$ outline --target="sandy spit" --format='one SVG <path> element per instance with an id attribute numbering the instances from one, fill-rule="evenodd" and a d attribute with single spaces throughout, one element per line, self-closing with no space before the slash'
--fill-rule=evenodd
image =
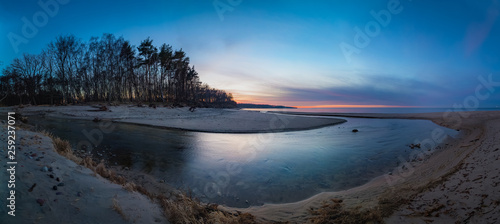
<path id="1" fill-rule="evenodd" d="M 108 106 L 106 111 L 98 111 L 98 108 L 90 106 L 34 106 L 22 108 L 19 111 L 24 115 L 42 115 L 52 117 L 92 120 L 96 118 L 103 120 L 110 120 L 116 122 L 128 123 L 166 128 L 178 129 L 192 131 L 222 133 L 262 133 L 271 132 L 294 131 L 312 129 L 346 122 L 343 119 L 330 117 L 313 117 L 267 113 L 263 113 L 256 111 L 249 111 L 230 109 L 198 108 L 193 112 L 190 112 L 188 107 L 180 108 L 172 108 L 160 107 L 154 108 L 146 107 L 128 106 L 124 105 L 122 106 Z"/>

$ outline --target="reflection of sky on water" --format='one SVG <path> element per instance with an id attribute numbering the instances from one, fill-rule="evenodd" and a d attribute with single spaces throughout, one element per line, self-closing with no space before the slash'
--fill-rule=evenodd
<path id="1" fill-rule="evenodd" d="M 339 125 L 304 131 L 258 134 L 224 134 L 189 132 L 115 123 L 115 130 L 108 134 L 104 134 L 99 149 L 108 149 L 109 154 L 116 154 L 116 157 L 110 157 L 111 162 L 123 166 L 128 166 L 132 169 L 149 173 L 175 186 L 190 190 L 204 201 L 243 207 L 252 204 L 291 202 L 304 199 L 322 191 L 340 190 L 360 185 L 379 175 L 389 171 L 398 165 L 398 155 L 408 159 L 410 150 L 406 145 L 413 143 L 417 139 L 422 140 L 431 136 L 431 132 L 438 126 L 429 121 L 413 120 L 403 120 L 361 119 L 347 118 L 348 122 Z M 32 122 L 41 124 L 55 134 L 71 141 L 75 147 L 79 141 L 86 139 L 81 130 L 98 130 L 98 125 L 94 122 L 71 120 L 71 126 L 63 119 L 45 119 Z M 353 128 L 360 129 L 358 133 L 351 132 Z M 456 131 L 446 130 L 451 134 Z M 245 200 L 251 202 L 246 205 Z"/>

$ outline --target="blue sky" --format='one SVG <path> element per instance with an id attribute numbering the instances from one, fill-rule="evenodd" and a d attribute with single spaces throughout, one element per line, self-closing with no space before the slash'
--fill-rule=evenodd
<path id="1" fill-rule="evenodd" d="M 283 1 L 218 0 L 126 1 L 66 0 L 67 4 L 59 4 L 59 10 L 53 17 L 49 17 L 46 25 L 38 28 L 38 32 L 25 43 L 19 44 L 17 54 L 7 36 L 12 33 L 22 36 L 23 16 L 32 21 L 34 15 L 43 10 L 36 1 L 4 1 L 0 3 L 1 61 L 6 64 L 23 53 L 37 53 L 60 34 L 73 34 L 87 42 L 91 36 L 100 36 L 104 33 L 111 33 L 129 40 L 136 46 L 149 35 L 157 46 L 166 43 L 185 50 L 200 74 L 201 80 L 213 86 L 233 93 L 237 101 L 244 102 L 279 104 L 298 106 L 331 105 L 378 105 L 451 107 L 455 104 L 462 104 L 468 96 L 474 96 L 477 86 L 482 84 L 478 78 L 492 76 L 492 80 L 500 82 L 500 4 L 499 0 L 481 1 L 382 0 L 378 1 Z M 369 37 L 368 43 L 347 59 L 340 45 L 345 44 L 355 47 L 356 27 Z M 485 99 L 480 101 L 480 107 L 500 106 L 500 86 Z M 385 27 L 372 16 L 372 12 L 379 13 L 388 12 L 391 18 L 381 17 L 386 22 Z M 220 15 L 214 6 L 214 2 L 231 8 Z M 368 36 L 366 32 L 367 25 L 372 34 Z M 58 2 L 55 0 L 41 0 L 41 2 Z M 389 9 L 397 9 L 395 15 Z"/>

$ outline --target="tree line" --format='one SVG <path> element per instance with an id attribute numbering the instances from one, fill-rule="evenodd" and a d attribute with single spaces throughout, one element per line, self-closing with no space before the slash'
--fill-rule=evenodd
<path id="1" fill-rule="evenodd" d="M 88 42 L 84 42 L 72 35 L 60 36 L 53 41 L 39 54 L 23 54 L 4 69 L 0 78 L 0 98 L 5 105 L 28 104 L 64 104 L 72 104 L 86 102 L 160 102 L 176 105 L 182 104 L 200 107 L 235 107 L 236 103 L 233 99 L 232 94 L 213 88 L 201 82 L 198 74 L 183 50 L 174 50 L 171 45 L 163 44 L 158 48 L 153 45 L 153 41 L 149 38 L 143 40 L 137 48 L 122 37 L 117 38 L 112 34 L 103 34 L 100 38 L 92 37 Z"/>

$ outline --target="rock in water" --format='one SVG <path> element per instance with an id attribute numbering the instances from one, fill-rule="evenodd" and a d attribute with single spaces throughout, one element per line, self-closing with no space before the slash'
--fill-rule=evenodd
<path id="1" fill-rule="evenodd" d="M 353 129 L 352 132 L 356 133 L 357 131 L 358 133 L 358 129 Z"/>

